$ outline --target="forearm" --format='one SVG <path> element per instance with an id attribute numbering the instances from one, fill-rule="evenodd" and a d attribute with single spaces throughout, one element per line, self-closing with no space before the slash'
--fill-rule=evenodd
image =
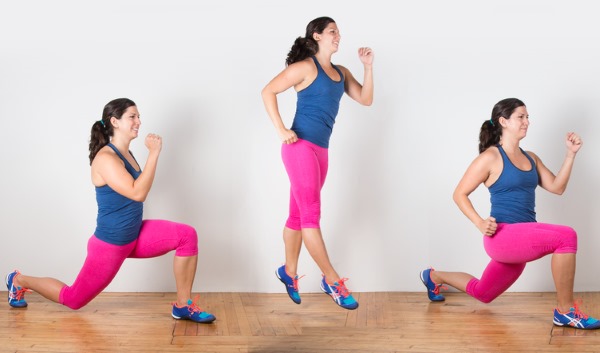
<path id="1" fill-rule="evenodd" d="M 281 117 L 279 112 L 277 99 L 275 94 L 267 91 L 263 90 L 262 95 L 263 102 L 268 115 L 274 126 L 277 130 L 281 130 L 286 128 Z"/>
<path id="2" fill-rule="evenodd" d="M 362 104 L 369 106 L 373 103 L 374 88 L 373 73 L 373 69 L 372 65 L 364 65 L 364 76 L 363 83 L 361 91 L 361 100 Z"/>
<path id="3" fill-rule="evenodd" d="M 479 226 L 484 220 L 476 211 L 472 203 L 468 197 L 464 195 L 454 195 L 453 199 L 462 213 L 477 227 L 479 228 Z"/>
<path id="4" fill-rule="evenodd" d="M 137 201 L 144 202 L 152 186 L 155 176 L 158 161 L 159 153 L 151 153 L 148 157 L 146 163 L 142 172 L 137 179 L 135 179 L 133 186 L 133 199 Z"/>
<path id="5" fill-rule="evenodd" d="M 573 167 L 576 154 L 568 151 L 566 155 L 562 165 L 557 174 L 552 184 L 550 191 L 557 194 L 562 194 L 566 189 Z"/>

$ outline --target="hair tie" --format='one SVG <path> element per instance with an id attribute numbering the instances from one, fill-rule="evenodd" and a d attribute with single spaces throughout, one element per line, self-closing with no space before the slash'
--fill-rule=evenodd
<path id="1" fill-rule="evenodd" d="M 489 120 L 489 121 L 492 126 L 496 126 L 495 125 L 493 121 L 491 117 Z"/>
<path id="2" fill-rule="evenodd" d="M 101 126 L 106 127 L 104 121 L 103 120 L 99 120 L 99 122 L 103 125 Z"/>

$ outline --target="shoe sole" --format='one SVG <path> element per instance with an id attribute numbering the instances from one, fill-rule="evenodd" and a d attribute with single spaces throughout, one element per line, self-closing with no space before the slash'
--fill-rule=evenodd
<path id="1" fill-rule="evenodd" d="M 584 327 L 579 327 L 573 326 L 559 322 L 556 321 L 554 317 L 553 322 L 553 323 L 555 326 L 562 327 L 568 327 L 581 330 L 595 330 L 600 329 L 600 324 L 596 325 L 598 326 Z"/>
<path id="2" fill-rule="evenodd" d="M 172 312 L 172 317 L 177 320 L 187 320 L 198 323 L 211 323 L 216 320 L 216 317 L 213 317 L 209 319 L 202 321 L 197 321 L 184 317 L 179 317 L 175 315 Z"/>

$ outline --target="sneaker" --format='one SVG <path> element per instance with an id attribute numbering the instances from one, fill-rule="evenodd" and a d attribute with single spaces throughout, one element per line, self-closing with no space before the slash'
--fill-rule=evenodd
<path id="1" fill-rule="evenodd" d="M 6 275 L 6 283 L 8 290 L 8 302 L 11 307 L 18 308 L 22 308 L 27 307 L 27 303 L 24 298 L 25 293 L 30 291 L 29 289 L 25 288 L 18 287 L 13 284 L 15 278 L 20 272 L 16 270 Z"/>
<path id="2" fill-rule="evenodd" d="M 559 326 L 570 326 L 574 328 L 581 329 L 587 329 L 587 330 L 600 328 L 600 321 L 581 312 L 576 304 L 575 304 L 573 308 L 570 308 L 570 311 L 566 313 L 562 313 L 557 309 L 554 310 L 554 316 L 553 321 L 554 325 Z"/>
<path id="3" fill-rule="evenodd" d="M 277 269 L 276 274 L 277 278 L 286 286 L 287 293 L 294 303 L 299 304 L 301 303 L 301 299 L 298 291 L 299 289 L 298 284 L 298 280 L 305 276 L 298 277 L 298 275 L 291 277 L 287 272 L 284 265 Z"/>
<path id="4" fill-rule="evenodd" d="M 430 275 L 431 271 L 435 271 L 431 268 L 424 270 L 420 273 L 420 278 L 422 282 L 426 287 L 428 296 L 431 301 L 444 301 L 445 297 L 440 294 L 440 289 L 443 288 L 442 284 L 437 284 L 432 281 Z"/>
<path id="5" fill-rule="evenodd" d="M 190 298 L 188 301 L 187 306 L 179 307 L 178 308 L 177 303 L 173 303 L 172 316 L 176 319 L 184 319 L 193 321 L 199 323 L 209 323 L 213 322 L 216 318 L 215 316 L 202 310 L 197 304 L 199 296 L 198 294 L 193 301 Z"/>
<path id="6" fill-rule="evenodd" d="M 321 290 L 326 294 L 330 295 L 336 304 L 337 304 L 343 308 L 351 310 L 358 308 L 359 304 L 353 297 L 350 292 L 346 287 L 344 283 L 348 278 L 342 278 L 337 282 L 330 284 L 326 282 L 325 276 L 323 276 L 321 283 Z"/>

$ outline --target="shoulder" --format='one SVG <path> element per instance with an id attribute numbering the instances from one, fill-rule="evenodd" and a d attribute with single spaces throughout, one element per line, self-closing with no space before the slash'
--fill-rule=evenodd
<path id="1" fill-rule="evenodd" d="M 542 161 L 540 159 L 534 152 L 530 151 L 524 151 L 526 154 L 527 155 L 533 159 L 536 164 L 538 164 Z"/>
<path id="2" fill-rule="evenodd" d="M 499 149 L 495 146 L 490 146 L 477 157 L 477 159 L 479 159 L 483 161 L 492 163 L 496 161 L 501 160 L 501 155 Z"/>
<path id="3" fill-rule="evenodd" d="M 288 65 L 287 69 L 290 70 L 298 70 L 302 71 L 311 70 L 316 70 L 316 65 L 313 60 L 312 57 L 308 57 L 303 60 L 296 62 L 292 64 Z"/>
<path id="4" fill-rule="evenodd" d="M 343 73 L 344 77 L 351 75 L 350 71 L 344 66 L 338 64 L 334 64 L 335 68 L 336 67 Z"/>
<path id="5" fill-rule="evenodd" d="M 119 157 L 113 149 L 107 145 L 100 149 L 92 162 L 92 169 L 97 169 L 102 167 L 106 165 L 111 165 L 115 163 L 123 163 Z"/>

